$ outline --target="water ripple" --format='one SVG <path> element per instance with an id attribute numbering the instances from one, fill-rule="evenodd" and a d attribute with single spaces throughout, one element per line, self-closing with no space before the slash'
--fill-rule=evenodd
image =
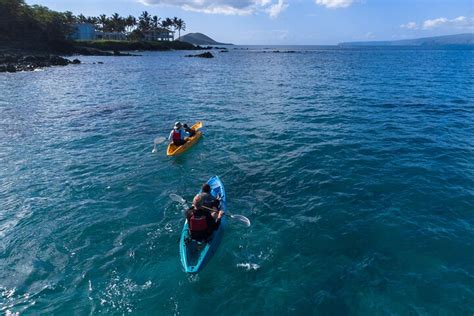
<path id="1" fill-rule="evenodd" d="M 357 48 L 353 49 L 306 47 L 298 54 L 261 53 L 267 49 L 255 47 L 248 50 L 233 50 L 208 61 L 184 58 L 184 52 L 145 53 L 142 57 L 84 57 L 82 67 L 55 67 L 39 72 L 0 75 L 0 265 L 0 309 L 1 313 L 42 314 L 117 314 L 134 313 L 193 314 L 199 306 L 199 314 L 297 314 L 366 315 L 375 314 L 468 315 L 474 310 L 474 221 L 474 136 L 473 49 Z M 229 211 L 249 217 L 253 225 L 249 229 L 231 221 L 220 249 L 204 272 L 191 279 L 181 271 L 177 243 L 182 223 L 182 208 L 168 199 L 169 193 L 177 193 L 190 200 L 199 186 L 213 174 L 221 175 L 227 188 Z M 171 124 L 177 119 L 189 122 L 204 120 L 204 138 L 183 157 L 168 159 L 163 145 L 152 155 L 153 138 L 168 134 Z"/>

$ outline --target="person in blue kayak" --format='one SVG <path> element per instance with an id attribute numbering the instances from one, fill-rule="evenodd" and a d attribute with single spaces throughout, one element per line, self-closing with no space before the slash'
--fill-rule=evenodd
<path id="1" fill-rule="evenodd" d="M 206 241 L 219 226 L 221 221 L 222 216 L 224 215 L 224 211 L 215 211 L 211 212 L 204 204 L 205 201 L 209 199 L 208 193 L 202 192 L 194 197 L 192 207 L 188 209 L 186 213 L 186 217 L 188 221 L 190 234 L 192 239 L 199 241 Z"/>
<path id="2" fill-rule="evenodd" d="M 186 133 L 181 122 L 176 122 L 173 129 L 170 133 L 169 138 L 170 143 L 174 143 L 176 146 L 180 146 L 185 144 L 186 142 Z"/>
<path id="3" fill-rule="evenodd" d="M 220 201 L 219 199 L 214 198 L 211 194 L 211 188 L 209 184 L 208 183 L 204 183 L 201 189 L 202 193 L 206 193 L 205 199 L 203 203 L 203 204 L 205 207 L 214 209 L 217 213 L 219 207 Z"/>

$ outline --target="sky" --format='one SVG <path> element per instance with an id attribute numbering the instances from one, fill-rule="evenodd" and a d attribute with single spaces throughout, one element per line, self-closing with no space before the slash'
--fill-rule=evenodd
<path id="1" fill-rule="evenodd" d="M 137 17 L 145 10 L 160 17 L 178 17 L 183 19 L 187 26 L 183 34 L 194 32 L 201 32 L 220 42 L 232 43 L 240 45 L 331 45 L 346 41 L 393 40 L 474 32 L 474 0 L 104 0 L 100 1 L 86 0 L 25 0 L 29 4 L 39 4 L 58 11 L 71 11 L 75 14 L 83 14 L 87 16 L 96 16 L 100 14 L 110 15 L 116 12 L 122 15 L 133 15 Z"/>

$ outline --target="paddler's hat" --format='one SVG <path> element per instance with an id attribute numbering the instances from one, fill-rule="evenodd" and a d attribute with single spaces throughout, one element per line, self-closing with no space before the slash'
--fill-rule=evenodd
<path id="1" fill-rule="evenodd" d="M 174 128 L 177 129 L 181 128 L 182 124 L 182 123 L 178 121 L 178 122 L 175 123 Z"/>

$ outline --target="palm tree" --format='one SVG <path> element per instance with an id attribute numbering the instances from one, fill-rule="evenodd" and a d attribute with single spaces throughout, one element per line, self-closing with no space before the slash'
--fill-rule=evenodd
<path id="1" fill-rule="evenodd" d="M 184 21 L 180 18 L 175 17 L 173 20 L 173 22 L 175 29 L 177 29 L 179 33 L 179 35 L 178 40 L 181 36 L 180 35 L 181 30 L 185 31 L 186 29 L 186 25 Z"/>
<path id="2" fill-rule="evenodd" d="M 75 17 L 71 11 L 67 11 L 63 13 L 64 19 L 67 24 L 71 24 L 76 22 L 77 20 L 77 18 Z"/>
<path id="3" fill-rule="evenodd" d="M 111 17 L 110 22 L 112 31 L 117 32 L 122 32 L 125 30 L 125 26 L 123 22 L 123 20 L 118 13 L 114 13 Z"/>
<path id="4" fill-rule="evenodd" d="M 108 19 L 106 15 L 105 14 L 101 14 L 98 18 L 98 23 L 100 24 L 101 28 L 101 30 L 105 32 L 106 31 Z"/>
<path id="5" fill-rule="evenodd" d="M 162 27 L 164 28 L 168 28 L 172 26 L 174 25 L 172 24 L 174 24 L 172 19 L 168 18 L 167 18 L 161 22 Z"/>
<path id="6" fill-rule="evenodd" d="M 152 21 L 152 25 L 154 29 L 155 27 L 155 29 L 159 27 L 160 23 L 159 24 L 160 19 L 159 17 L 155 15 L 154 17 L 153 15 Z"/>
<path id="7" fill-rule="evenodd" d="M 87 21 L 87 19 L 83 14 L 79 14 L 77 17 L 77 21 L 80 23 L 86 23 Z"/>
<path id="8" fill-rule="evenodd" d="M 125 19 L 125 27 L 128 33 L 132 32 L 136 25 L 136 18 L 130 15 Z"/>
<path id="9" fill-rule="evenodd" d="M 99 29 L 98 24 L 98 18 L 96 17 L 87 17 L 85 21 L 87 22 L 85 23 L 89 23 L 93 25 L 94 25 L 95 29 L 97 30 Z"/>
<path id="10" fill-rule="evenodd" d="M 147 11 L 143 11 L 140 17 L 139 18 L 139 23 L 138 25 L 140 30 L 142 31 L 146 31 L 150 30 L 151 26 L 151 20 L 152 20 L 150 15 Z"/>

